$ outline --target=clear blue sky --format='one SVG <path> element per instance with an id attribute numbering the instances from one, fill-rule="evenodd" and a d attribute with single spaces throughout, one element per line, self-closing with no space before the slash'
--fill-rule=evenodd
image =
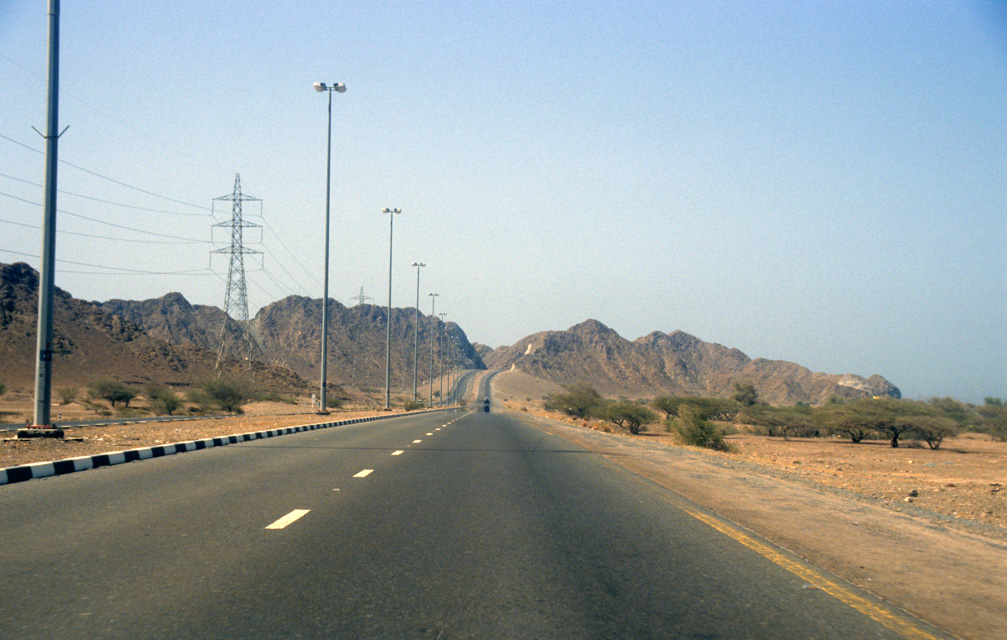
<path id="1" fill-rule="evenodd" d="M 387 301 L 388 225 L 382 207 L 402 208 L 395 222 L 394 306 L 415 305 L 415 260 L 429 263 L 422 276 L 422 311 L 429 313 L 428 291 L 440 292 L 438 307 L 477 341 L 496 346 L 595 317 L 628 338 L 676 328 L 758 357 L 793 361 L 817 371 L 885 375 L 909 397 L 1007 398 L 1007 230 L 1007 5 L 996 2 L 668 2 L 180 2 L 62 2 L 61 73 L 60 158 L 81 168 L 61 164 L 59 209 L 116 225 L 60 214 L 57 285 L 84 299 L 153 298 L 177 289 L 194 303 L 223 305 L 226 260 L 211 254 L 211 198 L 230 193 L 237 172 L 245 192 L 263 199 L 261 245 L 264 269 L 248 264 L 250 312 L 292 293 L 321 298 L 327 96 L 312 91 L 313 81 L 345 82 L 349 91 L 334 97 L 331 295 L 347 305 L 362 287 L 382 305 Z M 46 1 L 1 0 L 0 10 L 0 249 L 0 261 L 38 264 L 39 232 L 42 202 L 43 142 L 30 127 L 45 128 Z"/>

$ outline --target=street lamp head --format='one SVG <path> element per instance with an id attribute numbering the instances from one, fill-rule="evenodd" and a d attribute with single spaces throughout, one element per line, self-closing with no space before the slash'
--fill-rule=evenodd
<path id="1" fill-rule="evenodd" d="M 398 209 L 384 208 L 382 211 L 382 213 L 396 214 L 400 214 L 402 210 Z"/>
<path id="2" fill-rule="evenodd" d="M 416 267 L 424 267 L 426 266 L 425 263 L 414 262 L 411 266 Z"/>
<path id="3" fill-rule="evenodd" d="M 317 92 L 331 91 L 335 91 L 340 93 L 344 93 L 346 91 L 346 87 L 344 83 L 335 83 L 330 86 L 322 82 L 316 82 L 312 85 Z"/>

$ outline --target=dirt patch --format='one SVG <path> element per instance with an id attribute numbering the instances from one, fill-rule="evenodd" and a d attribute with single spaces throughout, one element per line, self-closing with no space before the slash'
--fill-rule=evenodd
<path id="1" fill-rule="evenodd" d="M 245 415 L 164 422 L 149 422 L 88 427 L 66 427 L 64 439 L 15 439 L 12 434 L 0 440 L 0 468 L 17 466 L 34 463 L 200 439 L 302 425 L 402 412 L 388 412 L 369 409 L 351 409 L 334 411 L 329 416 L 322 416 L 303 406 L 264 402 L 245 405 Z"/>

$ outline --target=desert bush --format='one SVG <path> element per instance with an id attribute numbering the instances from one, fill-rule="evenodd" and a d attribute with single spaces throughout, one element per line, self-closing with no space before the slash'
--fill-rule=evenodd
<path id="1" fill-rule="evenodd" d="M 152 410 L 158 414 L 171 415 L 181 407 L 181 401 L 175 392 L 163 385 L 152 384 L 145 387 L 145 392 L 150 400 Z"/>
<path id="2" fill-rule="evenodd" d="M 929 447 L 934 450 L 939 448 L 945 438 L 952 437 L 958 433 L 960 423 L 953 419 L 943 416 L 910 416 L 905 419 L 910 424 L 912 435 L 926 442 Z"/>
<path id="3" fill-rule="evenodd" d="M 6 387 L 5 383 L 1 382 L 0 383 L 0 396 L 2 396 L 6 391 Z"/>
<path id="4" fill-rule="evenodd" d="M 403 408 L 407 411 L 412 411 L 424 408 L 424 403 L 420 400 L 409 400 L 403 403 Z"/>
<path id="5" fill-rule="evenodd" d="M 639 434 L 641 427 L 658 419 L 657 415 L 644 405 L 628 401 L 621 401 L 607 405 L 601 410 L 602 418 L 622 428 L 627 428 L 634 435 Z"/>
<path id="6" fill-rule="evenodd" d="M 669 420 L 669 430 L 676 431 L 684 444 L 696 446 L 722 451 L 729 451 L 730 447 L 724 439 L 723 432 L 714 424 L 708 420 L 703 419 L 697 411 L 691 408 L 686 408 L 679 411 L 678 417 Z"/>
<path id="7" fill-rule="evenodd" d="M 72 386 L 64 386 L 56 389 L 57 396 L 58 396 L 60 405 L 67 405 L 75 401 L 80 391 L 78 387 Z"/>
<path id="8" fill-rule="evenodd" d="M 735 391 L 731 398 L 743 406 L 750 406 L 755 405 L 758 401 L 758 394 L 752 382 L 740 382 L 734 381 L 733 386 Z"/>
<path id="9" fill-rule="evenodd" d="M 981 431 L 987 433 L 998 440 L 1007 441 L 1007 406 L 998 398 L 987 398 L 985 405 L 979 407 L 978 412 L 980 419 L 979 427 Z"/>
<path id="10" fill-rule="evenodd" d="M 603 398 L 593 387 L 586 383 L 576 383 L 566 388 L 568 392 L 560 394 L 551 394 L 545 398 L 544 408 L 548 410 L 561 411 L 572 417 L 582 418 L 592 415 L 597 415 L 599 410 L 606 404 Z"/>
<path id="11" fill-rule="evenodd" d="M 664 413 L 666 418 L 677 417 L 682 407 L 689 407 L 698 412 L 703 419 L 727 421 L 734 419 L 740 408 L 738 403 L 732 399 L 700 396 L 679 396 L 673 397 L 663 396 L 654 399 L 650 405 Z"/>
<path id="12" fill-rule="evenodd" d="M 243 414 L 242 405 L 249 400 L 251 395 L 245 386 L 237 382 L 221 378 L 201 383 L 199 387 L 208 397 L 213 404 L 224 411 Z"/>
<path id="13" fill-rule="evenodd" d="M 100 380 L 90 384 L 89 387 L 94 396 L 108 401 L 113 409 L 117 403 L 122 403 L 124 409 L 128 408 L 130 403 L 139 393 L 139 391 L 120 382 L 112 380 Z"/>
<path id="14" fill-rule="evenodd" d="M 737 417 L 738 421 L 757 427 L 768 436 L 782 436 L 786 439 L 793 437 L 809 437 L 819 435 L 819 430 L 814 423 L 811 406 L 805 405 L 799 405 L 791 407 L 777 407 L 766 405 L 752 405 L 741 410 Z"/>

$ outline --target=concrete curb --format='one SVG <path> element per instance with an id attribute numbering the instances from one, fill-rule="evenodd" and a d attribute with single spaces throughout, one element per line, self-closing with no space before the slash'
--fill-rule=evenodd
<path id="1" fill-rule="evenodd" d="M 387 415 L 373 416 L 239 434 L 126 450 L 4 468 L 0 468 L 0 485 L 11 484 L 29 480 L 71 473 L 129 462 L 162 457 L 175 454 L 302 432 L 380 420 L 454 410 L 456 407 Z"/>

